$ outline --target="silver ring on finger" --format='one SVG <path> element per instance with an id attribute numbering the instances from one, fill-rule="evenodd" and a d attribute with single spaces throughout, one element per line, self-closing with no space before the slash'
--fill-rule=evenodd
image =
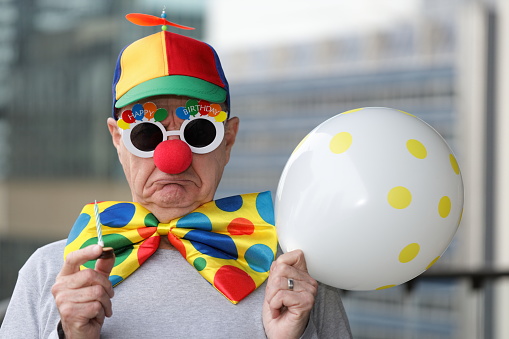
<path id="1" fill-rule="evenodd" d="M 293 291 L 294 289 L 294 279 L 290 278 L 288 278 L 288 290 Z"/>

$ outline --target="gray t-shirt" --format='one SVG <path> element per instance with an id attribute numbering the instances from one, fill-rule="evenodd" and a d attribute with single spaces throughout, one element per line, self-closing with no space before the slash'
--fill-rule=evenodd
<path id="1" fill-rule="evenodd" d="M 234 305 L 218 292 L 190 265 L 183 259 L 178 251 L 170 250 L 159 250 L 134 273 L 115 288 L 115 295 L 112 300 L 113 316 L 105 319 L 100 338 L 266 338 L 262 322 L 262 305 L 265 289 L 265 283 L 238 304 Z M 60 318 L 51 292 L 51 288 L 63 264 L 63 253 L 65 239 L 45 246 L 37 250 L 20 270 L 18 280 L 0 331 L 0 338 L 57 338 L 56 328 Z M 303 338 L 352 338 L 346 315 L 338 291 L 328 286 L 320 284 L 312 314 Z"/>

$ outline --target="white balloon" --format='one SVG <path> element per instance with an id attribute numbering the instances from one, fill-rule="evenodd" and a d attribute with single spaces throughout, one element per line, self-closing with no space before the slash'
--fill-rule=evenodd
<path id="1" fill-rule="evenodd" d="M 319 125 L 304 138 L 290 157 L 281 175 L 275 200 L 276 222 L 280 244 L 284 252 L 300 249 L 304 252 L 310 275 L 325 284 L 348 290 L 370 290 L 388 288 L 405 282 L 419 275 L 436 262 L 449 245 L 459 225 L 463 208 L 463 181 L 455 157 L 445 141 L 433 128 L 413 115 L 395 109 L 370 107 L 354 110 L 337 115 Z"/>

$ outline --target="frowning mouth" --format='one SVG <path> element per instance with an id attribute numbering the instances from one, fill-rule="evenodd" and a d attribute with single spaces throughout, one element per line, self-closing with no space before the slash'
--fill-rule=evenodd
<path id="1" fill-rule="evenodd" d="M 152 186 L 160 186 L 177 185 L 182 186 L 191 185 L 195 185 L 197 184 L 193 181 L 188 179 L 158 179 L 160 180 L 155 180 L 152 184 Z"/>

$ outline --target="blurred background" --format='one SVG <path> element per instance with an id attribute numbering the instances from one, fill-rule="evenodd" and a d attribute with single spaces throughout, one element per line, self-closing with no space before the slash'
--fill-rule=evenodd
<path id="1" fill-rule="evenodd" d="M 231 112 L 242 120 L 238 140 L 217 196 L 277 189 L 278 179 L 292 150 L 309 131 L 325 120 L 344 111 L 365 106 L 390 106 L 417 115 L 439 131 L 457 155 L 465 185 L 465 207 L 459 231 L 441 260 L 425 274 L 404 285 L 381 291 L 342 293 L 355 338 L 509 338 L 509 289 L 506 277 L 509 273 L 509 150 L 509 94 L 509 20 L 509 1 L 500 0 L 313 0 L 275 0 L 239 1 L 219 0 L 0 0 L 0 322 L 17 278 L 17 271 L 38 246 L 66 237 L 83 205 L 94 200 L 130 200 L 130 195 L 104 122 L 111 112 L 111 78 L 118 53 L 126 44 L 160 29 L 135 26 L 124 19 L 125 13 L 138 12 L 159 16 L 164 5 L 170 21 L 197 28 L 193 31 L 172 31 L 212 43 L 220 56 L 231 87 L 232 101 Z"/>

